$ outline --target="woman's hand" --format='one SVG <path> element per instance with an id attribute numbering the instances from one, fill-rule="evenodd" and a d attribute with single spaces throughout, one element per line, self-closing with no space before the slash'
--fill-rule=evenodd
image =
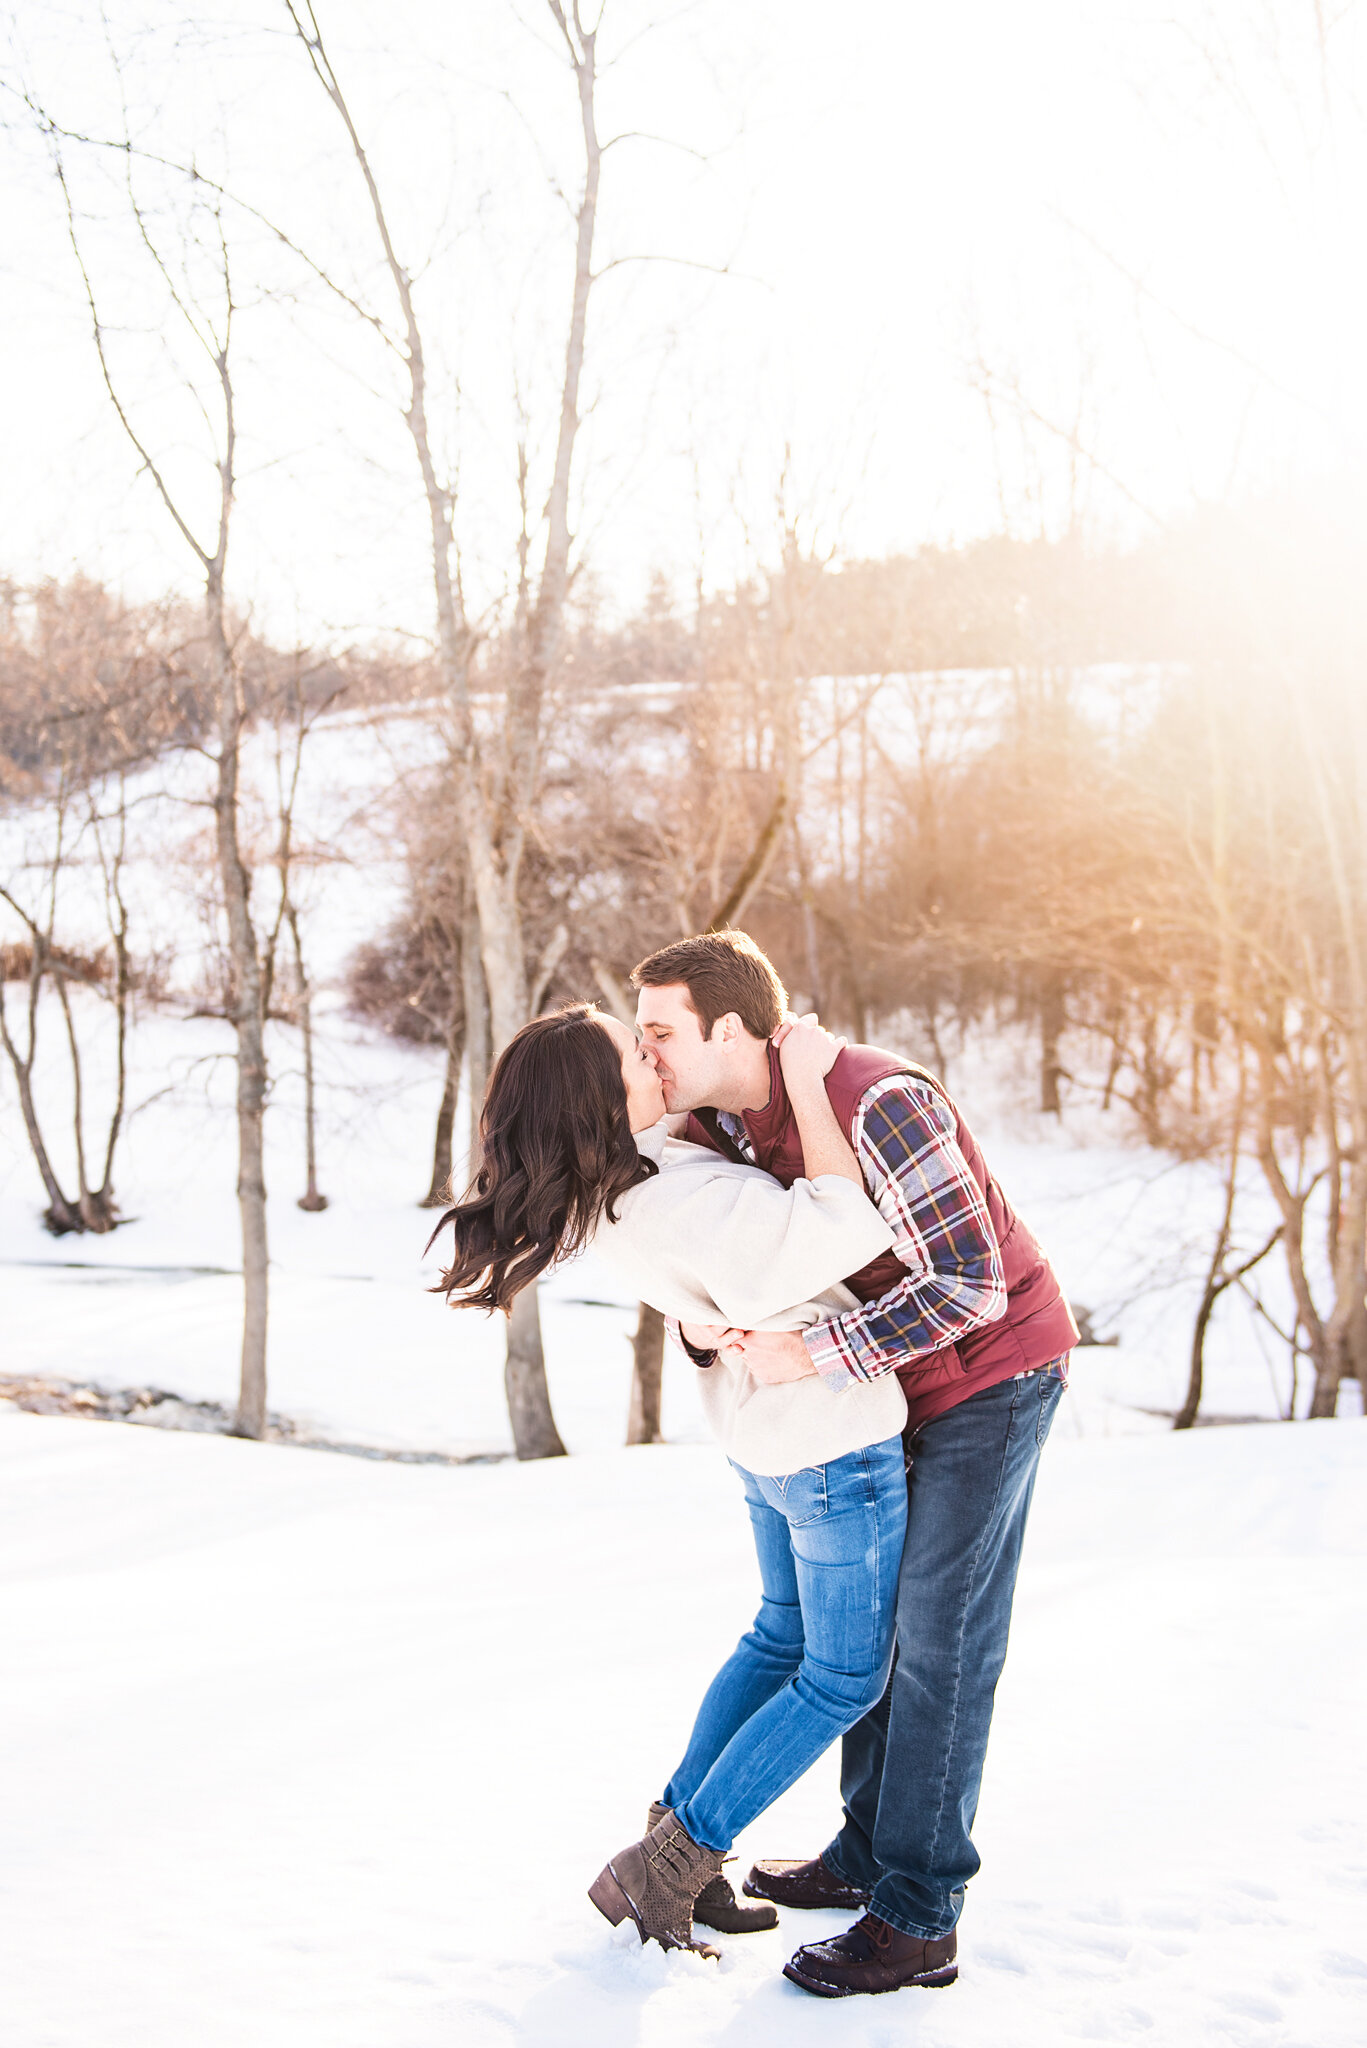
<path id="1" fill-rule="evenodd" d="M 778 1048 L 784 1079 L 790 1090 L 796 1085 L 823 1082 L 847 1042 L 843 1037 L 836 1037 L 819 1025 L 815 1015 L 799 1017 L 788 1015 L 774 1036 L 774 1043 Z"/>
<path id="2" fill-rule="evenodd" d="M 718 1351 L 742 1333 L 728 1326 L 716 1325 L 690 1325 L 680 1323 L 680 1332 L 685 1341 L 698 1351 Z"/>

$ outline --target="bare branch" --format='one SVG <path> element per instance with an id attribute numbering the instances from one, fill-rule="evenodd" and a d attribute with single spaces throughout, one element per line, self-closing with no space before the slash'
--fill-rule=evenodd
<path id="1" fill-rule="evenodd" d="M 12 93 L 37 117 L 45 133 L 65 141 L 110 153 L 176 173 L 257 222 L 277 242 L 304 265 L 316 281 L 363 321 L 392 353 L 400 353 L 400 344 L 377 314 L 347 292 L 313 257 L 266 213 L 199 169 L 194 163 L 186 163 L 135 144 L 130 139 L 112 139 L 61 126 L 24 91 L 0 79 L 0 89 Z"/>

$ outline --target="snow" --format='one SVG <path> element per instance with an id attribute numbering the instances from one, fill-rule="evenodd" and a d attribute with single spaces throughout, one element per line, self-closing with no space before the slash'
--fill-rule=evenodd
<path id="1" fill-rule="evenodd" d="M 756 1578 L 738 1488 L 705 1434 L 687 1367 L 667 1358 L 663 1447 L 623 1451 L 634 1309 L 588 1257 L 542 1289 L 550 1388 L 570 1459 L 520 1467 L 510 1458 L 499 1327 L 432 1299 L 422 1192 L 441 1077 L 436 1053 L 381 1041 L 346 1018 L 336 986 L 348 952 L 392 914 L 400 880 L 371 824 L 429 744 L 413 724 L 340 718 L 318 735 L 306 774 L 307 932 L 316 980 L 323 1214 L 304 1215 L 298 1040 L 272 1025 L 267 1155 L 272 1259 L 271 1410 L 327 1445 L 497 1461 L 410 1465 L 174 1430 L 38 1417 L 0 1405 L 0 1687 L 7 1738 L 0 1781 L 0 2038 L 6 2048 L 461 2048 L 687 2048 L 706 2043 L 1000 2048 L 1112 2039 L 1337 2048 L 1367 2033 L 1367 1788 L 1363 1746 L 1367 1431 L 1359 1420 L 1286 1426 L 1287 1372 L 1242 1302 L 1223 1302 L 1209 1340 L 1207 1411 L 1260 1422 L 1174 1437 L 1195 1288 L 1221 1195 L 1212 1171 L 1150 1151 L 1076 1092 L 1058 1121 L 1031 1114 L 1027 1041 L 999 1030 L 951 1047 L 949 1076 L 1006 1188 L 1117 1348 L 1079 1353 L 1042 1472 L 977 1832 L 986 1863 L 964 1916 L 961 1983 L 947 1995 L 819 2003 L 780 1979 L 789 1948 L 843 1923 L 790 1912 L 777 1934 L 728 1941 L 719 1966 L 643 1948 L 596 1916 L 584 1891 L 607 1855 L 633 1837 L 681 1748 L 698 1696 L 752 1611 Z M 107 1238 L 47 1238 L 7 1076 L 0 1076 L 0 1370 L 232 1404 L 240 1339 L 230 1033 L 220 1021 L 144 1009 L 132 1035 L 131 1118 L 115 1181 L 129 1221 Z M 202 827 L 191 761 L 166 807 L 141 806 L 133 885 L 184 1002 L 205 965 L 197 864 L 176 849 Z M 812 1852 L 836 1825 L 836 1761 L 829 1757 L 738 1845 L 740 1858 Z M 76 991 L 91 1103 L 108 1088 L 108 1015 Z M 66 1081 L 49 1017 L 38 1082 L 56 1128 Z M 76 873 L 68 935 L 97 932 L 89 874 Z M 35 821 L 13 812 L 0 830 L 0 857 L 12 873 Z M 1251 1246 L 1267 1228 L 1251 1181 L 1238 1226 Z"/>
<path id="2" fill-rule="evenodd" d="M 833 2005 L 809 1999 L 777 1974 L 792 1945 L 840 1926 L 837 1916 L 785 1913 L 777 1933 L 725 1940 L 721 1965 L 644 1949 L 597 1917 L 584 1892 L 605 1856 L 630 1839 L 678 1752 L 702 1686 L 748 1617 L 756 1585 L 738 1489 L 719 1455 L 700 1446 L 592 1453 L 545 1466 L 397 1467 L 286 1447 L 0 1412 L 0 1586 L 6 1767 L 0 1782 L 4 2040 L 22 2048 L 426 2048 L 439 2043 L 661 2048 L 734 2043 L 986 2048 L 1114 2039 L 1328 2048 L 1360 2041 L 1367 1994 L 1367 1767 L 1363 1755 L 1367 1431 L 1357 1422 L 1205 1431 L 1184 1438 L 1060 1439 L 1046 1452 L 989 1762 L 957 1988 Z M 741 1857 L 812 1851 L 836 1820 L 835 1764 L 829 1757 L 738 1845 Z"/>

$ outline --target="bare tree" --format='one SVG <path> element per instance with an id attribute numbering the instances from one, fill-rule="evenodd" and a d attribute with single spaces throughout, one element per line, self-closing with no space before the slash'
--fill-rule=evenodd
<path id="1" fill-rule="evenodd" d="M 218 868 L 232 972 L 228 1009 L 236 1040 L 238 1168 L 237 1190 L 242 1240 L 244 1303 L 239 1396 L 235 1427 L 239 1434 L 257 1439 L 265 1433 L 268 1260 L 263 1128 L 267 1088 L 262 960 L 250 902 L 251 878 L 239 831 L 241 759 L 246 712 L 229 629 L 226 572 L 236 478 L 237 425 L 231 351 L 237 305 L 221 203 L 208 208 L 217 268 L 216 305 L 201 304 L 183 266 L 178 277 L 134 192 L 130 158 L 128 196 L 138 238 L 186 335 L 207 364 L 218 417 L 213 427 L 218 502 L 211 535 L 202 539 L 141 431 L 115 377 L 108 346 L 108 333 L 84 251 L 58 129 L 45 121 L 105 390 L 121 427 L 173 526 L 192 554 L 203 577 L 202 613 L 210 678 L 217 710 L 216 787 L 213 801 Z"/>
<path id="2" fill-rule="evenodd" d="M 306 743 L 312 730 L 343 693 L 345 684 L 338 684 L 311 703 L 307 691 L 310 672 L 297 651 L 292 659 L 284 698 L 268 708 L 276 720 L 276 806 L 278 829 L 274 865 L 278 889 L 276 916 L 262 943 L 262 1007 L 267 1019 L 276 1014 L 273 1005 L 278 982 L 281 939 L 287 930 L 290 942 L 290 996 L 284 1013 L 300 1030 L 304 1085 L 306 1190 L 296 1205 L 310 1214 L 326 1210 L 329 1201 L 318 1189 L 315 1051 L 313 1025 L 313 991 L 307 970 L 295 876 L 301 857 L 297 834 L 297 810 Z M 283 728 L 287 722 L 290 735 L 288 750 L 283 743 Z"/>
<path id="3" fill-rule="evenodd" d="M 44 1222 L 53 1233 L 112 1230 L 120 1221 L 112 1176 L 126 1111 L 128 1034 L 134 982 L 144 974 L 133 956 L 126 877 L 130 803 L 129 772 L 151 762 L 173 733 L 180 713 L 158 610 L 119 605 L 97 586 L 79 579 L 68 586 L 45 584 L 27 595 L 20 625 L 18 593 L 11 589 L 0 634 L 0 709 L 8 748 L 27 763 L 29 819 L 17 866 L 0 885 L 0 895 L 24 936 L 4 947 L 0 971 L 0 1038 L 15 1077 L 26 1132 L 48 1199 Z M 34 1082 L 44 993 L 58 1004 L 67 1054 L 76 1196 L 64 1192 L 52 1153 L 50 1108 L 41 1108 Z M 74 992 L 98 994 L 113 1012 L 114 1071 L 100 1154 L 88 1149 L 91 1104 Z M 97 873 L 104 928 L 100 938 L 69 931 L 65 893 L 78 868 Z M 22 1022 L 13 1025 L 4 1004 L 3 981 L 27 983 Z"/>
<path id="4" fill-rule="evenodd" d="M 583 148 L 583 181 L 575 218 L 575 256 L 555 454 L 545 513 L 545 542 L 540 567 L 500 677 L 502 717 L 493 745 L 482 736 L 473 714 L 470 677 L 477 639 L 466 619 L 456 564 L 455 492 L 441 477 L 429 422 L 426 353 L 410 273 L 398 255 L 384 199 L 311 3 L 284 2 L 317 79 L 341 120 L 366 191 L 399 311 L 401 333 L 384 337 L 403 363 L 409 392 L 405 416 L 420 470 L 429 513 L 441 674 L 453 732 L 452 761 L 456 773 L 488 1005 L 490 1050 L 495 1057 L 532 1013 L 520 885 L 529 824 L 537 794 L 546 692 L 560 649 L 570 569 L 570 493 L 584 361 L 602 155 L 596 108 L 598 26 L 587 27 L 578 1 L 546 0 L 565 50 L 576 91 Z M 506 1387 L 515 1443 L 521 1458 L 564 1454 L 550 1409 L 535 1292 L 527 1288 L 518 1298 L 509 1317 Z"/>
<path id="5" fill-rule="evenodd" d="M 83 1107 L 79 1048 L 72 1023 L 67 981 L 83 965 L 56 945 L 54 937 L 58 884 L 66 851 L 60 810 L 45 899 L 40 909 L 31 909 L 7 886 L 0 887 L 0 897 L 27 932 L 27 942 L 0 947 L 0 1039 L 13 1073 L 28 1141 L 49 1201 L 42 1220 L 53 1235 L 114 1228 L 116 1213 L 109 1179 L 96 1197 L 88 1187 L 83 1136 Z M 73 1109 L 78 1180 L 78 1197 L 73 1201 L 62 1189 L 43 1128 L 34 1087 L 42 993 L 49 980 L 60 990 L 72 1064 Z M 6 982 L 26 982 L 22 1025 L 16 1035 L 5 1001 Z M 110 1165 L 118 1127 L 111 1123 Z"/>
<path id="6" fill-rule="evenodd" d="M 1196 1426 L 1204 1387 L 1204 1349 L 1214 1311 L 1228 1289 L 1246 1286 L 1247 1276 L 1270 1254 L 1282 1235 L 1283 1225 L 1278 1225 L 1255 1252 L 1229 1265 L 1238 1187 L 1246 1087 L 1243 1059 L 1239 1054 L 1237 1084 L 1227 1143 L 1227 1157 L 1221 1218 L 1206 1271 L 1194 1321 L 1186 1396 L 1174 1419 L 1174 1429 L 1180 1431 Z"/>

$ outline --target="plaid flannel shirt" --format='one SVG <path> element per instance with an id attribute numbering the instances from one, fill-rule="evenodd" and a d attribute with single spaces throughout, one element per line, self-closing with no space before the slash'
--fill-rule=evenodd
<path id="1" fill-rule="evenodd" d="M 893 1253 L 908 1270 L 906 1278 L 881 1298 L 804 1331 L 802 1339 L 818 1372 L 835 1388 L 873 1379 L 1000 1319 L 1008 1301 L 1001 1254 L 984 1198 L 957 1143 L 955 1116 L 942 1096 L 906 1075 L 894 1075 L 871 1086 L 859 1101 L 852 1138 L 870 1196 L 894 1233 Z M 740 1118 L 721 1113 L 719 1120 L 747 1156 L 754 1157 Z"/>

